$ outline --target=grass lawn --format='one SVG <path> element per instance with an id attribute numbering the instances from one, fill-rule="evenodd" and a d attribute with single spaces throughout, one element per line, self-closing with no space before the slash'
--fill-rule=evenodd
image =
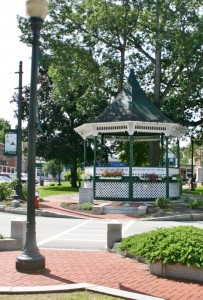
<path id="1" fill-rule="evenodd" d="M 183 192 L 186 193 L 190 194 L 203 195 L 203 186 L 200 186 L 196 187 L 194 191 L 192 191 L 188 188 L 189 189 L 184 189 Z"/>
<path id="2" fill-rule="evenodd" d="M 41 198 L 48 196 L 54 195 L 65 194 L 72 194 L 77 193 L 79 192 L 79 188 L 72 188 L 69 182 L 65 181 L 63 181 L 59 187 L 58 182 L 51 182 L 47 184 L 43 185 L 45 186 L 40 186 L 38 190 Z"/>
<path id="3" fill-rule="evenodd" d="M 29 300 L 56 300 L 54 299 L 61 300 L 121 300 L 121 298 L 113 297 L 110 296 L 93 293 L 87 292 L 75 292 L 71 293 L 60 293 L 40 294 L 33 294 L 35 295 L 30 294 L 24 295 L 26 294 L 18 295 L 0 295 L 0 300 L 4 300 L 2 299 L 9 300 L 24 300 L 22 299 Z"/>

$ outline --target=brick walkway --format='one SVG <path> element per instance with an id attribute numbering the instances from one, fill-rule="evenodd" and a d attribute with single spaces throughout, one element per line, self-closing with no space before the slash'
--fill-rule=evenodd
<path id="1" fill-rule="evenodd" d="M 84 282 L 134 292 L 140 293 L 172 300 L 203 300 L 203 284 L 193 283 L 177 280 L 160 278 L 150 275 L 148 271 L 147 265 L 135 261 L 131 259 L 125 258 L 117 254 L 101 251 L 78 251 L 56 250 L 42 250 L 39 252 L 46 257 L 46 269 L 44 273 L 32 274 L 25 274 L 17 272 L 15 268 L 15 263 L 16 257 L 22 253 L 18 251 L 6 252 L 0 252 L 0 287 L 6 287 L 11 286 L 15 287 L 22 286 L 43 286 L 60 285 Z"/>
<path id="2" fill-rule="evenodd" d="M 40 249 L 40 253 L 45 256 L 46 262 L 46 269 L 44 273 L 30 274 L 25 274 L 17 272 L 15 268 L 16 257 L 22 253 L 18 251 L 4 252 L 0 252 L 0 287 L 17 287 L 40 286 L 47 286 L 60 285 L 84 282 L 143 294 L 163 298 L 169 300 L 203 300 L 203 284 L 172 279 L 160 278 L 150 275 L 148 271 L 148 266 L 131 259 L 122 257 L 118 254 L 112 253 L 105 251 L 88 251 L 50 250 Z M 69 212 L 60 208 L 60 203 L 68 200 L 74 202 L 78 200 L 78 195 L 73 196 L 62 195 L 48 198 L 49 202 L 40 203 L 40 208 L 44 210 L 71 215 L 74 216 L 74 213 Z M 114 220 L 115 217 L 124 219 L 124 217 L 129 218 L 133 216 L 113 215 Z M 105 217 L 112 218 L 109 214 L 108 216 L 94 216 L 97 217 Z M 87 219 L 88 215 L 79 215 Z"/>

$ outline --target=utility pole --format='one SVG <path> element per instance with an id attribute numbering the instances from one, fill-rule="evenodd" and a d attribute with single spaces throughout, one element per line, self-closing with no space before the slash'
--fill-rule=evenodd
<path id="1" fill-rule="evenodd" d="M 19 199 L 23 199 L 22 190 L 21 174 L 22 170 L 22 73 L 23 75 L 22 66 L 22 61 L 20 61 L 19 66 L 19 72 L 15 72 L 19 74 L 19 85 L 17 89 L 18 89 L 18 117 L 17 136 L 17 180 L 18 180 L 16 188 L 16 194 L 17 194 L 16 198 Z"/>

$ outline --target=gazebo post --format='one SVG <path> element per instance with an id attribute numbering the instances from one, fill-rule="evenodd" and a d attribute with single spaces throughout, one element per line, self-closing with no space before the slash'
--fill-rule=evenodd
<path id="1" fill-rule="evenodd" d="M 130 153 L 129 162 L 129 200 L 132 201 L 133 199 L 133 188 L 132 175 L 133 159 L 133 135 L 129 135 L 129 155 Z"/>
<path id="2" fill-rule="evenodd" d="M 177 166 L 180 170 L 180 146 L 179 139 L 177 139 Z"/>
<path id="3" fill-rule="evenodd" d="M 168 158 L 168 136 L 165 137 L 166 143 L 166 198 L 169 198 L 169 169 L 168 165 L 169 167 Z"/>
<path id="4" fill-rule="evenodd" d="M 162 152 L 161 161 L 161 165 L 163 168 L 164 156 L 164 145 L 163 134 L 161 134 L 161 154 Z"/>
<path id="5" fill-rule="evenodd" d="M 87 142 L 86 138 L 82 141 L 84 141 L 84 156 L 83 160 L 84 159 L 83 165 L 83 169 L 85 172 L 86 160 L 86 154 Z"/>
<path id="6" fill-rule="evenodd" d="M 96 159 L 97 145 L 97 136 L 94 136 L 94 162 L 93 177 L 93 196 L 95 199 L 95 185 L 96 171 L 96 162 L 97 164 Z"/>
<path id="7" fill-rule="evenodd" d="M 100 155 L 100 159 L 101 165 L 103 162 L 103 154 L 104 140 L 104 136 L 105 135 L 101 134 L 101 146 Z"/>

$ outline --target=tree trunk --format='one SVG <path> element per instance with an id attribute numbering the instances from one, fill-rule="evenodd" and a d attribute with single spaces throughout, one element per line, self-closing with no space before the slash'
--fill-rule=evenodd
<path id="1" fill-rule="evenodd" d="M 72 162 L 71 173 L 71 187 L 75 188 L 76 186 L 77 188 L 77 160 L 76 162 Z"/>
<path id="2" fill-rule="evenodd" d="M 156 36 L 156 42 L 155 61 L 155 75 L 154 94 L 154 103 L 159 109 L 161 105 L 160 100 L 160 94 L 161 74 L 161 53 L 160 34 L 160 30 L 159 9 L 159 5 L 157 5 L 157 12 L 156 21 L 157 25 Z M 150 142 L 149 153 L 149 158 L 150 166 L 159 166 L 160 156 L 160 142 L 158 141 L 153 141 L 155 142 Z"/>
<path id="3" fill-rule="evenodd" d="M 160 145 L 159 141 L 151 141 L 149 147 L 149 158 L 150 166 L 154 167 L 158 167 L 159 166 L 160 152 Z"/>

